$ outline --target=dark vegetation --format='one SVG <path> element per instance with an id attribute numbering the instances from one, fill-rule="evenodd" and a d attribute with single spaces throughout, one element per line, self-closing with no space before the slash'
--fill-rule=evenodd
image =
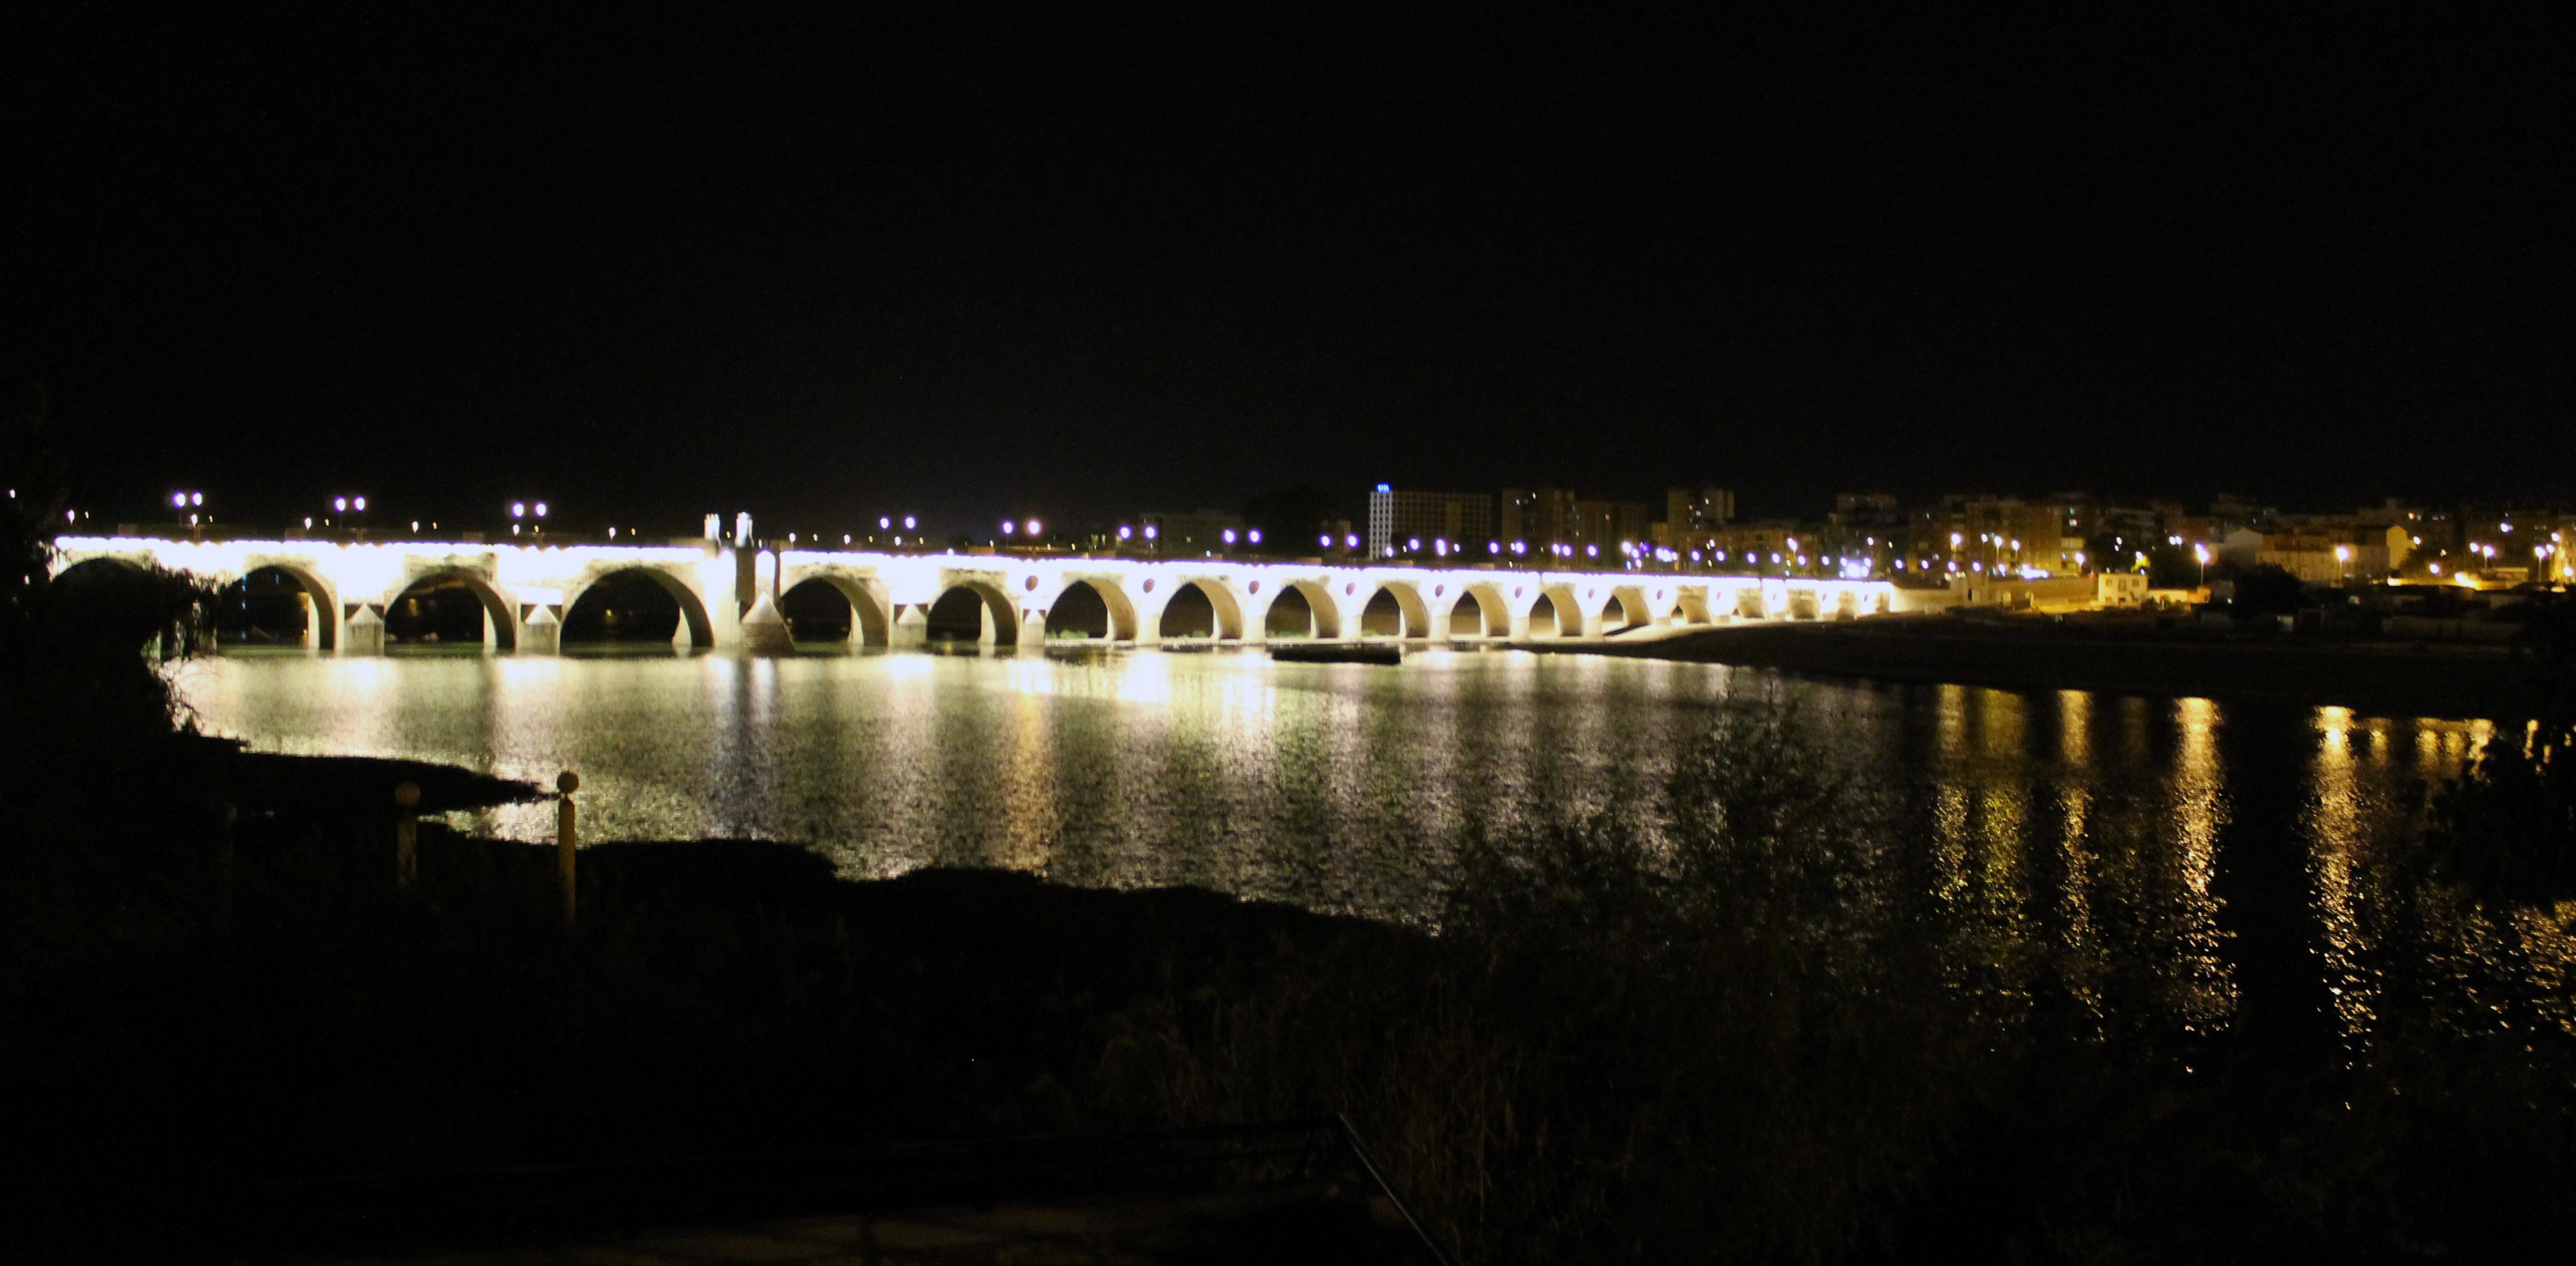
<path id="1" fill-rule="evenodd" d="M 209 598 L 180 580 L 135 571 L 43 584 L 42 506 L 14 520 L 1 629 L 14 828 L 0 866 L 0 1124 L 25 1166 L 8 1195 L 13 1254 L 181 1252 L 276 1176 L 589 1161 L 1346 1112 L 1427 1222 L 1467 1260 L 1912 1260 L 1972 1254 L 2021 1261 L 2469 1259 L 2554 1253 L 2576 1228 L 2562 1189 L 2576 1145 L 2564 1024 L 2466 1024 L 2446 1006 L 2502 1006 L 2442 936 L 2463 917 L 2534 937 L 2567 924 L 2569 728 L 2562 709 L 2527 748 L 2499 741 L 2471 780 L 2433 806 L 2422 844 L 2381 860 L 2424 917 L 2391 921 L 2380 951 L 2392 982 L 2416 965 L 2457 976 L 2433 992 L 2388 988 L 2367 1049 L 2279 1042 L 2250 1033 L 2127 1035 L 2115 1043 L 2042 1007 L 2004 1024 L 1978 989 L 1977 965 L 2012 951 L 1937 936 L 1866 774 L 1755 711 L 1721 715 L 1675 775 L 1680 822 L 1653 844 L 1615 823 L 1469 847 L 1433 934 L 1187 892 L 1091 893 L 1008 874 L 947 872 L 852 885 L 800 850 L 753 844 L 626 845 L 585 850 L 579 925 L 560 927 L 544 852 L 427 830 L 416 887 L 396 886 L 388 825 L 361 769 L 299 799 L 277 770 L 187 736 L 150 658 L 190 646 Z"/>

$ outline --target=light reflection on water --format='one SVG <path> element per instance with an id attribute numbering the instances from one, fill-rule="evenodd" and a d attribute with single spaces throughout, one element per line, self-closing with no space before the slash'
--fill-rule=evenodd
<path id="1" fill-rule="evenodd" d="M 187 666 L 180 685 L 205 726 L 269 750 L 419 757 L 543 783 L 564 767 L 582 773 L 586 839 L 756 837 L 805 842 L 856 876 L 885 876 L 932 864 L 1008 866 L 1088 885 L 1192 884 L 1387 918 L 1426 910 L 1453 847 L 1469 832 L 1607 815 L 1659 830 L 1675 751 L 1731 695 L 1787 698 L 1791 722 L 1864 759 L 1901 803 L 1916 881 L 1943 921 L 1945 971 L 2007 1025 L 2056 1004 L 2098 1033 L 2138 1019 L 2187 1032 L 2225 1028 L 2239 1005 L 2241 948 L 2233 944 L 2221 877 L 2238 838 L 2304 851 L 2306 972 L 2347 1043 L 2365 1043 L 2386 988 L 2373 952 L 2402 909 L 2377 854 L 2407 829 L 2428 780 L 2452 778 L 2491 731 L 2484 723 L 2362 717 L 2322 708 L 2253 730 L 2216 702 L 1808 681 L 1711 665 L 1512 653 L 1417 653 L 1401 667 L 1275 664 L 1257 653 L 1141 653 L 1030 657 L 864 654 L 767 659 L 722 656 L 225 656 Z M 2476 917 L 2453 915 L 2439 952 L 2540 990 L 2542 1022 L 2576 1027 L 2566 988 L 2576 976 L 2575 910 L 2523 914 L 2511 937 Z M 2239 823 L 2251 787 L 2230 787 L 2231 769 L 2258 747 L 2301 785 L 2285 822 Z M 519 839 L 548 838 L 553 808 L 536 804 L 481 814 L 472 826 Z"/>

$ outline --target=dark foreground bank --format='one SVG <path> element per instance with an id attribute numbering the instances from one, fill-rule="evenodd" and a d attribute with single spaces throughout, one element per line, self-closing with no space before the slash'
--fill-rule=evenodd
<path id="1" fill-rule="evenodd" d="M 1467 1260 L 1908 1260 L 1966 1252 L 2038 1260 L 2350 1260 L 2531 1251 L 2576 1232 L 2559 1190 L 2576 1136 L 2563 1031 L 2464 1029 L 2391 985 L 2371 1050 L 2244 1027 L 2108 1039 L 2078 998 L 1995 999 L 1959 970 L 1979 949 L 1923 933 L 1902 894 L 1852 892 L 1827 851 L 1903 851 L 1841 795 L 1842 780 L 1764 732 L 1715 733 L 1686 759 L 1676 790 L 1697 806 L 1665 853 L 1609 832 L 1495 843 L 1466 857 L 1438 935 L 1191 891 L 1079 891 L 1015 873 L 937 872 L 852 884 L 800 849 L 756 843 L 619 844 L 583 850 L 578 924 L 562 926 L 547 850 L 427 830 L 413 888 L 395 884 L 390 836 L 371 795 L 239 818 L 228 837 L 183 828 L 55 870 L 45 901 L 13 906 L 0 1047 L 7 1135 L 44 1165 L 8 1196 L 26 1255 L 258 1257 L 287 1239 L 215 1235 L 289 1183 L 356 1175 L 725 1167 L 723 1158 L 1347 1117 L 1435 1238 Z M 423 1182 L 405 1234 L 437 1236 L 443 1185 Z"/>
<path id="2" fill-rule="evenodd" d="M 1781 624 L 1704 629 L 1651 640 L 1598 643 L 1533 643 L 1534 650 L 1722 663 L 1823 675 L 1984 686 L 2021 691 L 2073 689 L 2116 694 L 2276 701 L 2400 715 L 2458 718 L 2527 716 L 2533 707 L 2524 683 L 2525 665 L 2505 648 L 2409 645 L 2404 643 L 2320 643 L 2280 637 L 2113 631 L 2025 618 L 1991 623 L 1923 616 L 1845 623 Z"/>

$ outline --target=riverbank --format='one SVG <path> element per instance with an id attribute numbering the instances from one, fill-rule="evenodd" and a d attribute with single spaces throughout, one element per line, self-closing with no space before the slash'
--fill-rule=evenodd
<path id="1" fill-rule="evenodd" d="M 2368 713 L 2460 719 L 2514 716 L 2524 705 L 2517 660 L 2504 648 L 2412 645 L 2400 642 L 2322 642 L 2285 637 L 2212 635 L 2190 630 L 2021 618 L 1983 622 L 1941 617 L 1896 617 L 1855 622 L 1772 624 L 1691 630 L 1653 639 L 1531 643 L 1529 650 L 1732 664 L 1817 675 L 1982 686 L 2019 691 L 2080 690 L 2116 694 L 2246 699 L 2349 708 Z"/>
<path id="2" fill-rule="evenodd" d="M 1465 857 L 1438 935 L 1189 889 L 1103 892 L 996 871 L 925 871 L 882 882 L 847 882 L 805 849 L 743 840 L 612 844 L 582 850 L 577 923 L 561 925 L 552 850 L 423 828 L 415 884 L 398 883 L 377 766 L 326 762 L 327 812 L 283 807 L 239 821 L 220 852 L 175 827 L 153 837 L 179 849 L 118 862 L 48 896 L 41 922 L 10 926 L 12 968 L 0 981 L 0 1118 L 44 1172 L 12 1193 L 29 1246 L 95 1246 L 102 1225 L 155 1256 L 223 1255 L 276 1242 L 240 1211 L 278 1212 L 283 1183 L 314 1177 L 524 1169 L 592 1176 L 642 1162 L 719 1173 L 726 1161 L 915 1144 L 1347 1116 L 1440 1242 L 1477 1261 L 1674 1257 L 1697 1248 L 1747 1260 L 1863 1261 L 1969 1248 L 1984 1254 L 2333 1260 L 2428 1244 L 2456 1251 L 2553 1242 L 2572 1230 L 2550 1187 L 2569 1140 L 2564 1066 L 2531 1054 L 2532 1031 L 2463 1034 L 2387 992 L 2374 1051 L 2221 1030 L 2105 1043 L 2079 997 L 2024 997 L 2000 1020 L 1900 893 L 1861 903 L 1814 859 L 1893 847 L 1839 777 L 1776 736 L 1736 733 L 1693 753 L 1675 788 L 1689 803 L 1733 803 L 1756 791 L 1778 812 L 1758 836 L 1682 827 L 1678 870 L 1618 835 L 1522 842 Z"/>

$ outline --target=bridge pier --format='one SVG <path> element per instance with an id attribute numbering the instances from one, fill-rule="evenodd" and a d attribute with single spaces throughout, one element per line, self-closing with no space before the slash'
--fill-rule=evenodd
<path id="1" fill-rule="evenodd" d="M 898 605 L 889 638 L 890 648 L 921 648 L 927 644 L 927 607 L 919 602 Z"/>
<path id="2" fill-rule="evenodd" d="M 560 623 L 548 608 L 540 603 L 522 620 L 518 634 L 517 649 L 520 654 L 557 654 L 560 648 Z"/>
<path id="3" fill-rule="evenodd" d="M 343 655 L 379 655 L 383 653 L 386 639 L 384 622 L 371 605 L 361 602 L 342 626 L 339 653 Z"/>

